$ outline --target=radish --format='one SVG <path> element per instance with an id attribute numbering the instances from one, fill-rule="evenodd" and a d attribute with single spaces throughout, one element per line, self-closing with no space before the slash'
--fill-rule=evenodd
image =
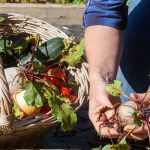
<path id="1" fill-rule="evenodd" d="M 41 110 L 35 106 L 28 105 L 25 100 L 24 97 L 25 90 L 23 90 L 18 92 L 13 96 L 16 103 L 22 112 L 24 112 L 24 114 L 28 116 L 31 115 L 35 115 Z"/>
<path id="2" fill-rule="evenodd" d="M 134 119 L 133 115 L 137 110 L 137 104 L 133 101 L 128 101 L 124 103 L 119 106 L 117 110 L 118 117 L 120 122 L 122 126 L 125 126 L 130 124 L 134 124 Z"/>

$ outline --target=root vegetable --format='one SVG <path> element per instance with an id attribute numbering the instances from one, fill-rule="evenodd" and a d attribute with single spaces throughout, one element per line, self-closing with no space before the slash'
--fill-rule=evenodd
<path id="1" fill-rule="evenodd" d="M 114 115 L 115 111 L 112 109 L 108 110 L 105 112 L 105 114 L 108 120 L 109 119 Z"/>
<path id="2" fill-rule="evenodd" d="M 121 125 L 125 126 L 130 124 L 134 124 L 134 120 L 133 113 L 136 112 L 137 108 L 137 104 L 133 101 L 128 101 L 124 103 L 119 106 L 117 111 L 119 120 L 121 124 Z"/>
<path id="3" fill-rule="evenodd" d="M 20 92 L 19 92 L 14 95 L 14 99 L 16 103 L 20 109 L 20 110 L 24 112 L 24 114 L 28 116 L 29 115 L 33 115 L 37 114 L 40 110 L 40 109 L 34 106 L 29 106 L 26 102 L 24 98 L 24 96 L 25 90 L 24 90 Z"/>
<path id="4" fill-rule="evenodd" d="M 12 68 L 7 68 L 3 71 L 5 71 L 6 78 L 8 83 L 9 89 L 11 95 L 14 95 L 16 91 L 19 91 L 17 90 L 21 89 L 22 85 L 21 86 L 23 78 L 19 75 L 19 69 L 16 67 L 10 67 Z"/>

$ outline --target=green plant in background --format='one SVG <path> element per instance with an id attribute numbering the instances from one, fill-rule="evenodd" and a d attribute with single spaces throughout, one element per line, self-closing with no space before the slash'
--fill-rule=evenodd
<path id="1" fill-rule="evenodd" d="M 73 3 L 74 4 L 85 4 L 86 2 L 86 0 L 74 0 Z"/>
<path id="2" fill-rule="evenodd" d="M 70 4 L 68 3 L 77 4 L 84 4 L 85 2 L 85 0 L 49 0 L 47 1 L 51 3 L 64 4 Z"/>
<path id="3" fill-rule="evenodd" d="M 80 5 L 81 4 L 85 4 L 85 0 L 0 0 L 0 3 L 46 3 L 47 2 L 59 4 L 76 4 Z"/>

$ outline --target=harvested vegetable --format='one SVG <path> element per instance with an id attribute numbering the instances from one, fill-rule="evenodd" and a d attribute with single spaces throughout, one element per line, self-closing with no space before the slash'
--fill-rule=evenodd
<path id="1" fill-rule="evenodd" d="M 24 97 L 25 91 L 24 90 L 20 92 L 19 92 L 14 95 L 14 99 L 16 104 L 19 108 L 24 114 L 25 115 L 30 116 L 31 115 L 35 115 L 39 112 L 39 108 L 35 107 L 37 106 L 28 105 L 25 100 Z"/>
<path id="2" fill-rule="evenodd" d="M 147 125 L 148 131 L 148 135 L 149 133 L 150 135 L 150 128 L 149 124 L 150 110 L 149 112 L 150 106 L 146 101 L 145 103 L 145 99 L 149 91 L 149 89 L 146 93 L 142 101 L 140 102 L 134 101 L 126 95 L 122 89 L 122 85 L 121 81 L 115 80 L 111 83 L 106 85 L 106 90 L 111 96 L 118 97 L 120 96 L 128 98 L 129 101 L 128 101 L 121 103 L 115 104 L 113 108 L 109 108 L 107 107 L 100 110 L 100 114 L 99 118 L 103 117 L 103 123 L 100 124 L 100 128 L 105 126 L 109 128 L 112 127 L 119 131 L 121 136 L 122 136 L 121 141 L 120 138 L 118 140 L 120 141 L 115 144 L 114 143 L 106 145 L 101 149 L 103 150 L 130 150 L 130 147 L 126 141 L 126 139 L 128 136 L 128 135 L 132 134 L 137 127 L 142 127 L 144 124 Z M 150 138 L 150 136 L 149 134 L 149 138 Z M 130 125 L 132 126 L 127 126 Z"/>
<path id="3" fill-rule="evenodd" d="M 50 111 L 58 122 L 60 123 L 63 130 L 68 131 L 72 130 L 75 126 L 77 122 L 77 117 L 73 106 L 78 98 L 76 90 L 78 89 L 78 86 L 74 79 L 67 70 L 67 66 L 74 66 L 80 64 L 83 60 L 84 50 L 83 45 L 83 41 L 79 42 L 75 42 L 75 40 L 69 39 L 66 40 L 62 38 L 57 37 L 49 40 L 42 44 L 39 35 L 34 36 L 24 33 L 15 33 L 11 34 L 6 32 L 4 35 L 0 36 L 0 54 L 3 58 L 4 64 L 6 67 L 11 66 L 10 68 L 5 69 L 6 76 L 10 89 L 10 93 L 14 100 L 13 111 L 14 115 L 16 119 L 20 119 L 29 116 L 37 115 L 41 113 L 46 114 Z"/>

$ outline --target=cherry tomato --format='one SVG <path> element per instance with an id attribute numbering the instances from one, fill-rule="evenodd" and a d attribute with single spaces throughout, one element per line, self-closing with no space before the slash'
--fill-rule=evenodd
<path id="1" fill-rule="evenodd" d="M 73 89 L 62 86 L 61 88 L 61 92 L 63 96 L 70 96 L 72 90 Z"/>

